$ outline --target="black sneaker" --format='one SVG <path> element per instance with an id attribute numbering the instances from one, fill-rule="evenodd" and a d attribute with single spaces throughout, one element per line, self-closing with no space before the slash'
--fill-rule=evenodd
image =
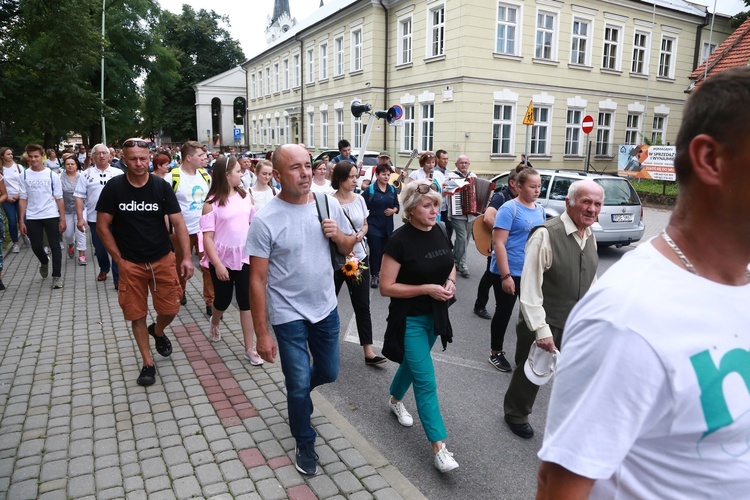
<path id="1" fill-rule="evenodd" d="M 379 277 L 375 276 L 372 276 L 370 282 L 370 287 L 374 289 L 378 288 L 379 284 Z"/>
<path id="2" fill-rule="evenodd" d="M 48 264 L 41 264 L 39 270 L 39 272 L 43 279 L 48 277 Z"/>
<path id="3" fill-rule="evenodd" d="M 302 445 L 298 445 L 295 451 L 295 468 L 301 473 L 307 475 L 317 475 L 317 464 L 318 456 L 314 450 L 314 443 L 307 443 Z"/>
<path id="4" fill-rule="evenodd" d="M 172 348 L 170 340 L 167 338 L 165 333 L 162 334 L 162 336 L 156 336 L 155 331 L 155 323 L 148 326 L 148 332 L 155 340 L 155 347 L 157 351 L 161 356 L 166 357 L 170 356 L 172 353 Z"/>
<path id="5" fill-rule="evenodd" d="M 209 317 L 211 317 L 213 313 L 212 306 L 210 305 L 206 305 L 206 315 Z"/>
<path id="6" fill-rule="evenodd" d="M 479 308 L 475 307 L 473 311 L 475 315 L 476 315 L 484 319 L 490 320 L 493 318 L 492 317 L 486 309 L 486 307 L 481 307 Z"/>
<path id="7" fill-rule="evenodd" d="M 6 288 L 1 279 L 0 282 L 0 291 L 2 291 L 6 290 Z"/>
<path id="8" fill-rule="evenodd" d="M 504 372 L 511 372 L 512 368 L 510 364 L 505 357 L 505 353 L 502 351 L 497 354 L 489 356 L 489 363 L 493 365 L 497 370 Z"/>
<path id="9" fill-rule="evenodd" d="M 141 371 L 140 375 L 137 380 L 137 383 L 142 386 L 149 386 L 155 384 L 155 377 L 156 373 L 155 366 L 151 365 L 152 366 L 144 366 Z"/>
<path id="10" fill-rule="evenodd" d="M 184 292 L 180 300 L 180 304 L 183 306 L 185 306 L 187 303 L 187 299 L 185 294 Z"/>

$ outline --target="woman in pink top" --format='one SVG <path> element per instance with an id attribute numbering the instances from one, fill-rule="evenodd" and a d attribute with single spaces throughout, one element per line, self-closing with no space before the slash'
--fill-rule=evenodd
<path id="1" fill-rule="evenodd" d="M 234 290 L 240 310 L 240 319 L 246 350 L 244 358 L 256 367 L 264 363 L 253 346 L 253 338 L 254 330 L 250 308 L 249 281 L 249 256 L 244 254 L 244 247 L 250 223 L 256 211 L 252 199 L 241 186 L 241 169 L 234 156 L 220 158 L 214 165 L 212 180 L 203 209 L 200 225 L 203 237 L 204 255 L 200 264 L 209 268 L 215 292 L 210 328 L 210 340 L 215 343 L 221 340 L 219 325 L 223 314 L 231 302 Z"/>

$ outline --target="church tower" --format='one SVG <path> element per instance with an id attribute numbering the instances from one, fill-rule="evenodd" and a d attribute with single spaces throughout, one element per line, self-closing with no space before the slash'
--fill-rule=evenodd
<path id="1" fill-rule="evenodd" d="M 275 0 L 273 15 L 268 17 L 266 32 L 266 40 L 269 45 L 280 38 L 296 24 L 296 19 L 292 18 L 290 14 L 289 4 L 288 0 Z"/>

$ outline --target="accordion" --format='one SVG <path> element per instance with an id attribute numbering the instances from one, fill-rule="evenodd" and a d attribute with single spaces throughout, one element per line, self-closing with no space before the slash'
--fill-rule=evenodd
<path id="1" fill-rule="evenodd" d="M 487 207 L 494 188 L 494 183 L 484 179 L 473 177 L 469 177 L 465 186 L 455 192 L 450 201 L 450 205 L 449 209 L 450 215 L 456 216 L 469 215 L 480 215 L 484 213 Z"/>

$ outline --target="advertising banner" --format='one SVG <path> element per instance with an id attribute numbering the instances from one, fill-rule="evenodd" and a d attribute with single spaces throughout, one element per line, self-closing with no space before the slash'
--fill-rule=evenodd
<path id="1" fill-rule="evenodd" d="M 675 181 L 674 164 L 674 159 L 676 151 L 675 146 L 649 145 L 642 144 L 640 145 L 620 145 L 618 152 L 618 174 L 638 178 L 671 181 Z"/>

